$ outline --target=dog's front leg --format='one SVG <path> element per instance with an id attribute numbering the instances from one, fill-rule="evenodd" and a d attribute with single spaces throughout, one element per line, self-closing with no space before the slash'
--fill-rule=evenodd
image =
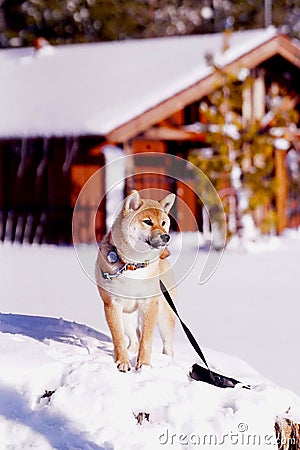
<path id="1" fill-rule="evenodd" d="M 112 302 L 104 305 L 104 308 L 107 322 L 110 329 L 113 341 L 114 347 L 114 351 L 115 359 L 117 366 L 118 370 L 122 372 L 126 372 L 130 370 L 130 363 L 126 346 L 126 341 L 124 333 L 123 326 L 122 317 L 123 309 L 122 305 L 116 302 Z"/>
<path id="2" fill-rule="evenodd" d="M 155 326 L 157 321 L 158 309 L 158 297 L 153 299 L 144 301 L 145 303 L 141 306 L 142 322 L 142 333 L 138 355 L 136 366 L 136 369 L 138 369 L 143 365 L 151 365 L 152 342 Z"/>

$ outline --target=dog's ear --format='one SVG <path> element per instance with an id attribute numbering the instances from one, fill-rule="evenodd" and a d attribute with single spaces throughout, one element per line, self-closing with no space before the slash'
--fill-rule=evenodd
<path id="1" fill-rule="evenodd" d="M 124 203 L 123 210 L 124 213 L 137 210 L 141 205 L 142 204 L 139 192 L 135 190 L 133 190 L 126 199 Z"/>
<path id="2" fill-rule="evenodd" d="M 172 194 L 169 194 L 163 199 L 159 202 L 160 204 L 167 214 L 169 213 L 174 203 L 175 199 L 175 194 L 171 193 Z"/>

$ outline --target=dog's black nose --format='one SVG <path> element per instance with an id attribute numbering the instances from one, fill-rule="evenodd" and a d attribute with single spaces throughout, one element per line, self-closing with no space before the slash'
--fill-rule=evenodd
<path id="1" fill-rule="evenodd" d="M 170 236 L 167 234 L 161 234 L 161 236 L 160 236 L 162 241 L 164 242 L 162 243 L 168 243 L 170 239 Z"/>

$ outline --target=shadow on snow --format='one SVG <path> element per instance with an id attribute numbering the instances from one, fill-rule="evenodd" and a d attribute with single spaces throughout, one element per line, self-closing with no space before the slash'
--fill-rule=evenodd
<path id="1" fill-rule="evenodd" d="M 42 410 L 35 411 L 30 409 L 23 398 L 18 392 L 8 387 L 0 386 L 0 415 L 8 420 L 20 423 L 41 435 L 47 440 L 52 447 L 61 450 L 79 449 L 86 450 L 108 450 L 113 448 L 105 442 L 103 448 L 85 438 L 83 432 L 78 433 L 70 428 L 67 423 L 65 418 L 49 413 L 46 408 Z"/>
<path id="2" fill-rule="evenodd" d="M 111 343 L 111 338 L 104 334 L 84 325 L 55 318 L 32 316 L 13 314 L 4 314 L 0 313 L 0 332 L 4 333 L 24 335 L 42 342 L 48 340 L 50 340 L 86 348 L 88 349 L 88 345 L 87 341 L 93 341 L 93 344 L 98 348 L 105 351 L 107 354 L 112 355 L 112 351 L 107 349 L 105 343 Z"/>
<path id="3" fill-rule="evenodd" d="M 35 432 L 43 435 L 52 447 L 61 450 L 77 449 L 86 450 L 108 450 L 112 448 L 110 444 L 104 442 L 104 448 L 84 438 L 84 432 L 77 432 L 72 429 L 64 417 L 51 414 L 46 408 L 42 410 L 33 410 L 26 405 L 26 399 L 15 390 L 10 387 L 4 386 L 0 386 L 0 415 L 8 420 L 20 423 L 30 428 Z M 106 347 L 112 341 L 108 336 L 84 325 L 53 318 L 12 314 L 0 314 L 0 332 L 4 333 L 15 334 L 26 336 L 42 342 L 49 340 L 82 347 L 86 348 L 89 352 L 89 346 L 100 349 L 106 353 L 112 355 L 112 351 Z"/>

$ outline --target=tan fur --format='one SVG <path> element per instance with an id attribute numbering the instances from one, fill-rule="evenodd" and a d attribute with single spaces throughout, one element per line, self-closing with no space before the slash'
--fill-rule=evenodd
<path id="1" fill-rule="evenodd" d="M 174 314 L 159 291 L 159 278 L 169 287 L 175 286 L 169 263 L 166 259 L 169 253 L 164 240 L 168 238 L 170 222 L 168 215 L 175 199 L 174 194 L 170 194 L 160 202 L 149 200 L 141 199 L 137 191 L 133 191 L 125 200 L 123 207 L 116 219 L 111 230 L 104 238 L 100 246 L 96 266 L 96 276 L 99 292 L 104 304 L 105 316 L 112 335 L 116 363 L 119 370 L 125 372 L 130 370 L 130 362 L 127 347 L 126 334 L 129 340 L 128 349 L 134 353 L 138 351 L 136 370 L 142 366 L 151 364 L 152 341 L 154 330 L 157 323 L 163 343 L 163 353 L 173 356 L 172 340 L 175 322 Z M 118 277 L 111 280 L 105 280 L 101 274 L 101 270 L 110 274 L 116 273 L 123 263 L 143 263 L 149 260 L 149 266 L 145 268 L 140 268 L 135 271 L 125 271 Z M 123 260 L 116 263 L 110 263 L 107 258 L 107 254 L 112 248 L 116 248 L 119 256 Z M 170 292 L 174 299 L 175 292 L 173 288 Z M 151 220 L 150 225 L 145 222 Z"/>

